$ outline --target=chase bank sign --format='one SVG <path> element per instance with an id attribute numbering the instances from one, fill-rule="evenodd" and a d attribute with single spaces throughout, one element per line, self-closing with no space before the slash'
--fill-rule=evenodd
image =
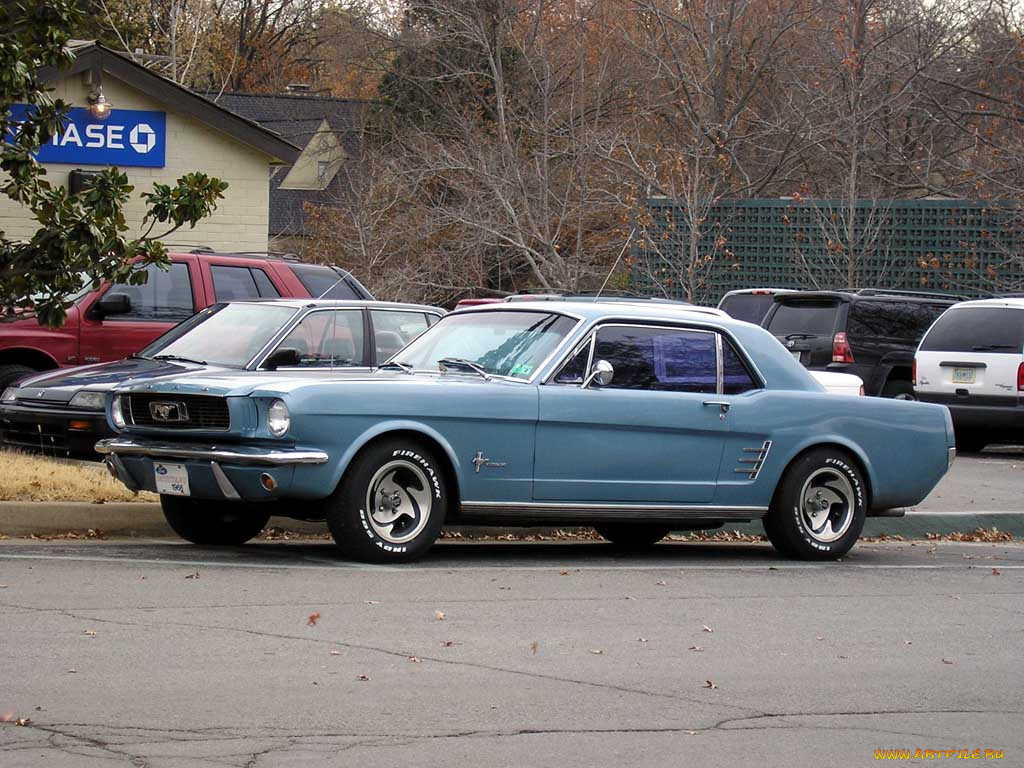
<path id="1" fill-rule="evenodd" d="M 116 109 L 104 120 L 96 120 L 86 108 L 71 108 L 65 117 L 64 130 L 42 146 L 36 158 L 41 163 L 104 165 L 127 167 L 164 167 L 166 150 L 166 112 Z M 29 108 L 25 105 L 11 105 L 12 117 L 16 120 L 24 116 Z"/>

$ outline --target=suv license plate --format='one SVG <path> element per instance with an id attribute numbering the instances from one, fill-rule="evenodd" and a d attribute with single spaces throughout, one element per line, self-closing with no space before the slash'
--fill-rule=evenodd
<path id="1" fill-rule="evenodd" d="M 975 384 L 976 368 L 966 368 L 956 367 L 953 369 L 952 380 L 952 384 Z"/>
<path id="2" fill-rule="evenodd" d="M 187 469 L 185 465 L 160 463 L 154 462 L 154 468 L 156 491 L 161 494 L 189 496 L 190 492 Z"/>

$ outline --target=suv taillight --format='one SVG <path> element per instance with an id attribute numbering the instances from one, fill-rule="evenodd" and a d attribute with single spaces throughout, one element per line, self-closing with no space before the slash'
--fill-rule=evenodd
<path id="1" fill-rule="evenodd" d="M 833 344 L 832 361 L 840 363 L 854 363 L 855 361 L 845 332 L 839 332 L 834 335 Z"/>
<path id="2" fill-rule="evenodd" d="M 912 386 L 917 387 L 917 363 L 916 356 L 912 363 Z M 1019 380 L 1019 372 L 1018 374 L 1018 382 Z"/>
<path id="3" fill-rule="evenodd" d="M 1021 363 L 1018 368 L 1017 377 L 1017 388 L 1018 392 L 1024 391 L 1024 363 Z"/>

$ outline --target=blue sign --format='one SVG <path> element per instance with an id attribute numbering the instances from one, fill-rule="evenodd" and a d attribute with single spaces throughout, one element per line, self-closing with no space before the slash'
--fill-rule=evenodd
<path id="1" fill-rule="evenodd" d="M 106 165 L 128 167 L 164 167 L 166 146 L 166 116 L 165 112 L 114 109 L 106 120 L 96 120 L 86 108 L 71 108 L 66 115 L 64 130 L 41 147 L 37 155 L 38 162 L 83 165 Z M 31 107 L 24 105 L 12 105 L 11 112 L 15 120 L 22 119 Z"/>

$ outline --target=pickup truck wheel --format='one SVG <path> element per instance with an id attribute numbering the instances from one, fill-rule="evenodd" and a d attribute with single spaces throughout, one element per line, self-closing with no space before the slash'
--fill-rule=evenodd
<path id="1" fill-rule="evenodd" d="M 908 380 L 895 379 L 886 382 L 881 393 L 883 397 L 902 400 L 917 400 L 912 384 Z"/>
<path id="2" fill-rule="evenodd" d="M 161 505 L 165 518 L 170 526 L 179 536 L 195 544 L 228 546 L 243 544 L 259 534 L 267 524 L 270 516 L 269 506 L 232 502 L 201 500 L 165 495 L 160 495 Z"/>
<path id="3" fill-rule="evenodd" d="M 5 364 L 0 366 L 0 391 L 1 391 L 18 380 L 24 377 L 37 372 L 36 370 L 27 366 L 18 364 Z"/>
<path id="4" fill-rule="evenodd" d="M 597 533 L 610 542 L 617 548 L 628 550 L 636 550 L 648 548 L 664 538 L 672 529 L 668 526 L 649 524 L 622 524 L 608 523 L 594 527 Z"/>
<path id="5" fill-rule="evenodd" d="M 823 448 L 810 451 L 796 460 L 785 472 L 764 522 L 766 534 L 777 550 L 786 556 L 808 560 L 827 560 L 839 558 L 851 549 L 862 531 L 866 515 L 866 497 L 865 484 L 860 470 L 845 452 L 837 449 Z"/>
<path id="6" fill-rule="evenodd" d="M 332 498 L 328 500 L 326 518 L 329 529 L 336 544 L 346 556 L 362 561 L 381 563 L 410 561 L 423 555 L 440 535 L 448 504 L 448 496 L 441 465 L 430 450 L 409 439 L 398 438 L 384 440 L 370 446 L 356 457 L 346 472 Z"/>

